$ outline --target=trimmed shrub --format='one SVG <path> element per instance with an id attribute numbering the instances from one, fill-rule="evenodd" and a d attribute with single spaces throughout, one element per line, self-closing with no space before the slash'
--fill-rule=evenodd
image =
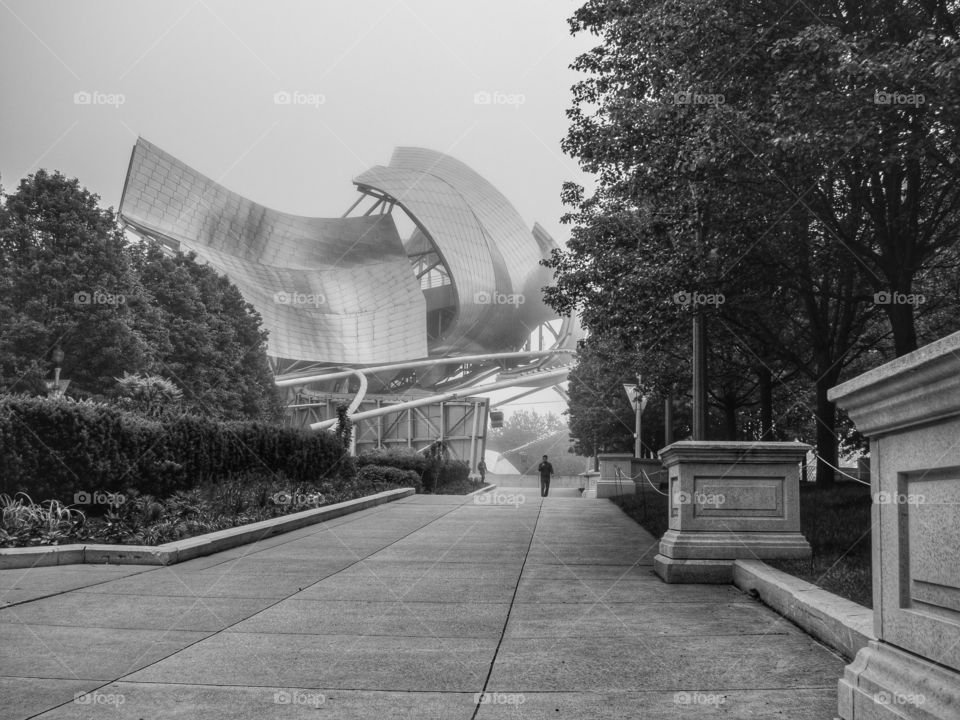
<path id="1" fill-rule="evenodd" d="M 424 492 L 433 492 L 439 487 L 452 483 L 465 482 L 469 475 L 469 467 L 466 462 L 457 460 L 443 460 L 408 449 L 381 449 L 364 453 L 356 458 L 357 465 L 361 470 L 366 466 L 387 466 L 403 470 L 417 472 Z"/>
<path id="2" fill-rule="evenodd" d="M 353 462 L 344 452 L 332 433 L 308 431 L 254 422 L 225 422 L 189 415 L 154 420 L 104 404 L 78 403 L 62 398 L 0 397 L 0 493 L 27 492 L 31 497 L 73 503 L 76 493 L 136 491 L 162 497 L 207 482 L 215 482 L 238 473 L 251 472 L 281 475 L 295 483 L 313 483 L 328 479 L 352 478 L 355 473 Z"/>
<path id="3" fill-rule="evenodd" d="M 361 467 L 357 474 L 357 482 L 364 493 L 374 493 L 401 487 L 413 487 L 418 494 L 423 491 L 420 475 L 415 470 L 405 470 L 388 466 L 367 464 Z"/>
<path id="4" fill-rule="evenodd" d="M 436 487 L 441 487 L 450 484 L 463 483 L 467 482 L 470 472 L 469 464 L 464 461 L 456 460 L 443 461 L 439 466 L 438 477 Z"/>
<path id="5" fill-rule="evenodd" d="M 387 466 L 404 470 L 412 470 L 421 475 L 430 469 L 434 461 L 425 455 L 410 449 L 379 449 L 363 453 L 356 458 L 356 463 L 359 468 L 369 465 Z"/>

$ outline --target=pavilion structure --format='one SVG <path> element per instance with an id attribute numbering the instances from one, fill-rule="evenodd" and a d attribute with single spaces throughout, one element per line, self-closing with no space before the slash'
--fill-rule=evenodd
<path id="1" fill-rule="evenodd" d="M 529 230 L 507 198 L 472 169 L 448 155 L 421 148 L 396 148 L 389 164 L 372 167 L 353 180 L 359 197 L 341 217 L 303 217 L 268 208 L 233 192 L 142 138 L 133 147 L 119 212 L 128 230 L 159 241 L 171 252 L 191 252 L 229 278 L 259 314 L 268 332 L 268 353 L 277 385 L 284 390 L 287 424 L 323 429 L 335 422 L 337 405 L 346 404 L 357 425 L 356 449 L 397 446 L 425 450 L 440 443 L 450 456 L 468 461 L 473 469 L 484 451 L 491 389 L 518 388 L 516 398 L 550 386 L 565 398 L 561 387 L 582 331 L 575 318 L 559 318 L 543 303 L 541 289 L 550 282 L 550 273 L 539 262 L 558 246 L 538 223 Z"/>

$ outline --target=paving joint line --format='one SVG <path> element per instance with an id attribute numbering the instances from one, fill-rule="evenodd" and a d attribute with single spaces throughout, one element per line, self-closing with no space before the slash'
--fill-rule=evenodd
<path id="1" fill-rule="evenodd" d="M 511 618 L 513 609 L 516 603 L 516 599 L 530 552 L 532 548 L 543 510 L 544 501 L 540 500 L 537 516 L 533 524 L 533 528 L 525 555 L 509 606 L 503 628 L 491 661 L 490 666 L 471 720 L 476 720 L 477 716 L 484 704 L 483 700 L 486 695 L 490 680 Z"/>
<path id="2" fill-rule="evenodd" d="M 395 540 L 385 547 L 376 550 L 329 575 L 319 579 L 288 595 L 278 599 L 273 603 L 216 631 L 211 632 L 163 657 L 157 659 L 143 666 L 86 691 L 85 694 L 95 693 L 115 683 L 126 682 L 139 682 L 123 680 L 133 674 L 147 669 L 215 636 L 220 634 L 260 613 L 264 612 L 289 599 L 295 595 L 348 569 L 364 561 L 373 555 L 386 549 L 460 508 L 462 505 L 455 505 L 448 510 Z M 32 720 L 52 711 L 66 706 L 76 701 L 70 699 L 29 716 L 26 720 Z M 161 684 L 175 685 L 180 683 L 156 683 Z M 210 567 L 216 567 L 219 563 Z"/>
<path id="3" fill-rule="evenodd" d="M 164 566 L 149 566 L 143 570 L 125 575 L 121 578 L 110 578 L 86 585 L 59 591 L 11 603 L 0 605 L 0 611 L 30 602 L 59 596 L 68 593 L 87 589 L 128 577 L 133 577 L 146 573 L 170 569 L 171 565 Z M 296 538 L 291 538 L 276 544 L 236 558 L 227 558 L 220 562 L 207 566 L 201 570 L 206 570 L 231 561 L 247 557 L 309 537 L 324 530 L 330 531 L 333 529 L 324 527 L 327 523 L 340 518 L 332 518 L 331 520 L 325 521 L 304 535 Z M 358 511 L 342 517 L 347 517 L 355 515 L 359 516 L 369 510 L 374 511 L 362 517 L 366 517 L 385 511 L 389 503 L 382 506 L 376 506 Z M 29 568 L 10 568 L 10 572 L 21 569 L 26 573 L 44 567 L 69 567 L 70 565 L 60 566 L 54 565 L 52 566 L 37 566 Z M 279 534 L 252 541 L 250 544 L 265 542 L 272 538 L 283 537 Z M 81 564 L 76 567 L 82 567 L 88 565 L 92 567 L 100 567 L 102 564 Z M 347 525 L 361 518 L 357 517 L 341 524 Z M 297 533 L 299 529 L 288 531 Z M 231 549 L 226 549 L 220 552 L 227 552 Z M 116 567 L 123 567 L 123 565 L 112 565 Z M 102 565 L 111 566 L 110 562 Z M 165 596 L 169 597 L 183 597 L 181 596 Z M 198 557 L 190 560 L 202 559 Z"/>

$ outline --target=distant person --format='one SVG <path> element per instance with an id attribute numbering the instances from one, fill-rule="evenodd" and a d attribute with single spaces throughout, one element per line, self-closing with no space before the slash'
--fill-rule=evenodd
<path id="1" fill-rule="evenodd" d="M 485 461 L 481 459 L 477 466 L 477 470 L 480 476 L 481 482 L 485 482 L 485 476 L 487 468 Z"/>
<path id="2" fill-rule="evenodd" d="M 548 495 L 551 477 L 554 471 L 552 466 L 548 459 L 548 455 L 543 455 L 542 460 L 538 467 L 540 478 L 541 496 L 545 497 Z"/>

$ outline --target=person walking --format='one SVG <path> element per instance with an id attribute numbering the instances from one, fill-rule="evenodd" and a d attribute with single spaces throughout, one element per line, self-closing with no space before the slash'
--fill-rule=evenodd
<path id="1" fill-rule="evenodd" d="M 552 466 L 548 459 L 548 455 L 543 455 L 542 460 L 538 467 L 540 478 L 541 497 L 544 497 L 548 496 L 551 477 L 554 471 Z"/>
<path id="2" fill-rule="evenodd" d="M 485 461 L 481 459 L 477 466 L 477 470 L 480 476 L 481 482 L 485 482 L 485 475 L 487 468 Z"/>

